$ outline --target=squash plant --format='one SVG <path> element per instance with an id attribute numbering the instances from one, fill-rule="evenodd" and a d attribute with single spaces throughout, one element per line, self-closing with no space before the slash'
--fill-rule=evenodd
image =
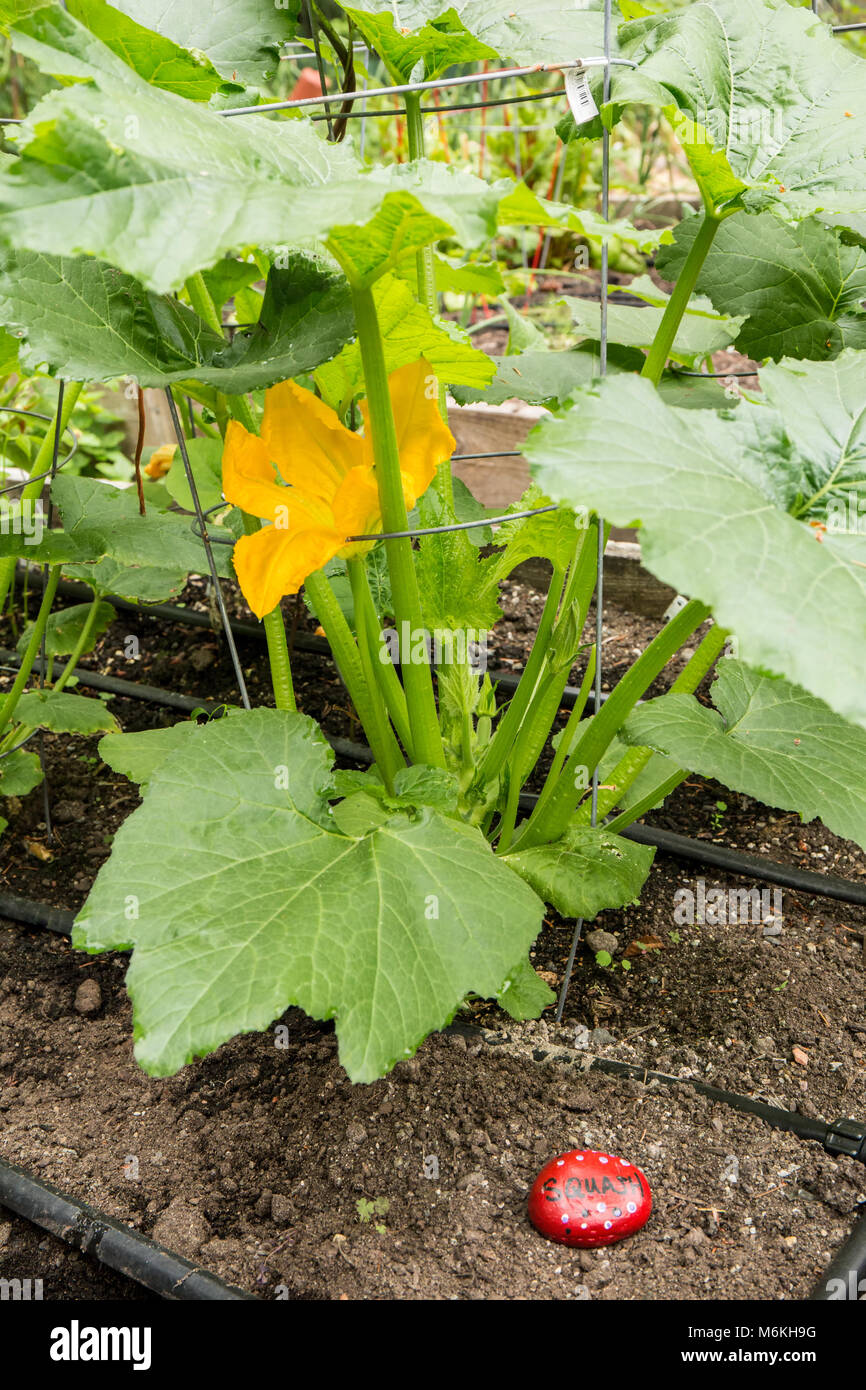
<path id="1" fill-rule="evenodd" d="M 636 900 L 653 854 L 618 834 L 695 770 L 866 845 L 866 699 L 858 665 L 866 630 L 866 530 L 856 522 L 866 478 L 866 346 L 863 309 L 866 232 L 866 85 L 863 66 L 809 11 L 780 0 L 702 0 L 672 9 L 624 0 L 611 93 L 592 126 L 562 125 L 566 138 L 595 138 L 636 103 L 661 111 L 678 134 L 700 190 L 704 211 L 662 236 L 543 201 L 507 179 L 489 184 L 424 159 L 420 102 L 408 96 L 409 164 L 370 170 L 306 119 L 227 114 L 256 102 L 291 13 L 239 0 L 226 27 L 218 7 L 72 0 L 65 6 L 2 2 L 14 45 L 59 83 L 20 128 L 0 175 L 0 319 L 22 339 L 22 355 L 73 381 L 126 374 L 147 385 L 177 386 L 203 406 L 218 433 L 236 577 L 266 629 L 276 705 L 143 734 L 112 734 L 99 745 L 105 760 L 140 784 L 144 801 L 121 829 L 76 924 L 75 944 L 90 951 L 130 948 L 137 1058 L 153 1074 L 169 1073 L 238 1032 L 266 1027 L 291 1004 L 336 1023 L 343 1063 L 354 1080 L 373 1080 L 449 1020 L 469 992 L 495 997 L 517 1018 L 537 1015 L 552 998 L 526 958 L 547 904 L 583 917 Z M 488 248 L 498 226 L 554 226 L 662 252 L 673 294 L 638 280 L 633 304 L 610 316 L 609 376 L 598 380 L 597 316 L 573 304 L 580 348 L 556 353 L 536 339 L 495 363 L 436 315 L 437 270 Z M 530 63 L 602 51 L 601 6 L 530 0 L 516 10 L 484 0 L 419 0 L 396 8 L 390 0 L 343 6 L 397 83 L 484 58 Z M 47 533 L 37 558 L 87 574 L 96 592 L 161 597 L 203 562 L 200 544 L 154 483 L 144 518 L 133 497 L 88 479 L 56 481 L 63 531 Z M 536 480 L 484 555 L 467 531 L 436 531 L 479 514 L 451 477 L 444 388 L 463 400 L 521 395 L 551 408 L 526 447 Z M 597 656 L 582 636 L 595 585 L 598 535 L 612 523 L 641 525 L 645 564 L 687 598 L 591 718 L 585 716 Z M 303 587 L 324 628 L 376 761 L 368 773 L 338 771 L 316 722 L 296 709 L 279 599 Z M 494 626 L 499 584 L 526 557 L 548 559 L 553 579 L 519 688 L 504 705 L 469 658 L 465 634 Z M 739 336 L 766 363 L 761 393 L 732 403 L 715 383 L 681 375 Z M 522 821 L 520 795 L 549 737 L 573 664 L 584 653 L 582 686 L 533 811 Z M 668 695 L 641 703 L 658 674 L 713 617 Z M 240 292 L 259 318 L 226 341 L 223 306 Z M 189 440 L 189 468 L 213 488 L 213 440 Z M 399 671 L 382 636 L 391 621 L 400 637 Z M 715 666 L 712 710 L 694 693 Z M 594 826 L 588 789 L 597 768 L 602 782 Z M 2 536 L 5 566 L 22 550 Z M 436 634 L 435 671 L 427 659 L 426 634 Z"/>

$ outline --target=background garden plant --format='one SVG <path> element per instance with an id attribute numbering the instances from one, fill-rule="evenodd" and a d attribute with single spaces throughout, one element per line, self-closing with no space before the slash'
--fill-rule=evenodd
<path id="1" fill-rule="evenodd" d="M 0 591 L 5 596 L 18 557 L 46 564 L 91 584 L 90 636 L 107 593 L 158 602 L 203 568 L 202 544 L 176 509 L 193 475 L 206 508 L 222 501 L 243 592 L 266 626 L 276 709 L 239 710 L 205 724 L 105 737 L 101 756 L 142 786 L 143 804 L 126 822 L 78 920 L 75 942 L 87 950 L 130 948 L 138 1059 L 163 1075 L 241 1031 L 265 1027 L 291 1003 L 336 1022 L 343 1063 L 354 1080 L 373 1080 L 449 1020 L 469 992 L 494 997 L 516 1018 L 537 1016 L 552 997 L 527 960 L 547 903 L 576 918 L 635 900 L 653 853 L 618 834 L 694 770 L 866 845 L 866 706 L 859 664 L 866 627 L 866 529 L 858 522 L 866 475 L 866 91 L 862 58 L 837 43 L 810 10 L 781 0 L 699 0 L 680 6 L 623 4 L 609 99 L 592 125 L 561 124 L 564 138 L 590 141 L 638 108 L 666 120 L 693 172 L 703 208 L 672 232 L 649 231 L 545 200 L 508 177 L 489 182 L 426 158 L 418 94 L 407 95 L 407 164 L 369 168 L 305 117 L 225 114 L 258 103 L 278 44 L 294 33 L 292 13 L 234 3 L 231 35 L 193 7 L 176 6 L 161 33 L 157 6 L 73 0 L 67 5 L 2 4 L 14 49 L 57 81 L 10 140 L 0 179 L 0 319 L 21 342 L 20 361 L 71 382 L 125 377 L 187 394 L 203 412 L 167 475 L 139 495 L 61 473 L 51 487 L 61 523 L 31 547 L 12 531 L 0 537 Z M 440 275 L 470 273 L 498 229 L 529 226 L 655 252 L 672 294 L 645 277 L 631 286 L 635 304 L 610 306 L 606 380 L 599 376 L 600 313 L 584 299 L 569 302 L 579 346 L 556 352 L 536 335 L 497 363 L 437 313 Z M 457 63 L 560 63 L 603 51 L 601 7 L 416 3 L 398 28 L 390 2 L 343 7 L 396 83 L 437 78 Z M 445 389 L 462 401 L 517 396 L 552 409 L 526 446 L 536 481 L 484 553 L 467 531 L 435 531 L 480 516 L 450 472 Z M 586 714 L 598 655 L 583 635 L 596 584 L 598 537 L 613 525 L 639 524 L 645 565 L 687 599 L 592 716 Z M 339 771 L 315 721 L 297 711 L 279 598 L 301 584 L 326 633 L 377 763 L 369 773 Z M 533 649 L 516 692 L 505 706 L 456 638 L 496 624 L 500 583 L 527 557 L 549 560 L 553 576 Z M 764 364 L 760 391 L 731 401 L 715 381 L 685 376 L 734 340 Z M 521 793 L 549 738 L 574 663 L 585 650 L 583 683 L 534 810 L 522 820 Z M 446 634 L 437 668 L 401 649 L 401 669 L 381 660 L 383 622 L 402 632 Z M 656 678 L 711 617 L 713 621 L 666 695 L 640 703 Z M 240 302 L 255 322 L 226 335 L 226 305 Z M 711 710 L 694 695 L 715 665 Z M 352 603 L 335 582 L 333 561 L 346 567 Z M 732 633 L 738 656 L 719 659 Z M 65 389 L 60 425 L 77 391 Z"/>

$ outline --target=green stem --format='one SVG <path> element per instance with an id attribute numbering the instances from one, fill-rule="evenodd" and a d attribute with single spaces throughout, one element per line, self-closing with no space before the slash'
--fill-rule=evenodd
<path id="1" fill-rule="evenodd" d="M 554 760 L 546 778 L 535 809 L 541 813 L 555 790 L 564 764 L 570 754 L 575 733 L 582 718 L 594 679 L 597 659 L 595 645 L 593 645 L 575 704 L 572 709 L 555 754 Z"/>
<path id="2" fill-rule="evenodd" d="M 501 772 L 511 751 L 549 655 L 550 640 L 565 584 L 565 572 L 560 569 L 553 572 L 545 604 L 529 657 L 512 698 L 500 719 L 480 769 L 479 782 L 484 783 L 493 781 Z"/>
<path id="3" fill-rule="evenodd" d="M 324 571 L 320 570 L 308 576 L 305 582 L 306 591 L 325 632 L 340 673 L 368 739 L 381 775 L 389 792 L 393 792 L 395 775 L 405 764 L 395 737 L 384 715 L 384 708 L 375 683 L 367 680 L 356 643 Z"/>
<path id="4" fill-rule="evenodd" d="M 196 272 L 185 280 L 185 287 L 192 307 L 196 314 L 212 329 L 222 337 L 223 333 L 223 327 L 220 315 L 212 297 L 208 290 L 201 272 Z"/>
<path id="5" fill-rule="evenodd" d="M 353 288 L 352 296 L 365 379 L 372 441 L 384 532 L 399 532 L 409 529 L 400 468 L 399 450 L 389 390 L 383 343 L 374 298 L 370 288 Z M 424 763 L 444 769 L 445 761 L 429 663 L 410 660 L 403 663 L 403 681 L 417 756 Z M 403 633 L 406 622 L 410 636 L 410 652 L 414 642 L 414 635 L 423 631 L 421 604 L 411 542 L 407 537 L 385 541 L 398 632 Z"/>
<path id="6" fill-rule="evenodd" d="M 696 236 L 667 306 L 660 325 L 648 354 L 641 374 L 658 386 L 677 333 L 705 260 L 721 222 L 719 218 L 707 210 L 704 214 Z"/>
<path id="7" fill-rule="evenodd" d="M 40 496 L 45 485 L 44 475 L 49 471 L 53 459 L 55 435 L 61 435 L 66 427 L 82 389 L 82 383 L 66 383 L 63 395 L 62 409 L 49 428 L 38 451 L 30 472 L 31 481 L 24 486 L 18 498 L 22 503 L 35 500 Z M 15 572 L 16 560 L 14 556 L 0 560 L 0 612 L 3 607 Z"/>
<path id="8" fill-rule="evenodd" d="M 297 712 L 285 624 L 279 604 L 263 618 L 268 651 L 270 673 L 276 709 Z M 241 512 L 245 535 L 258 533 L 262 523 L 248 514 Z"/>
<path id="9" fill-rule="evenodd" d="M 417 252 L 416 257 L 418 284 L 418 297 L 434 317 L 438 312 L 438 301 L 436 285 L 434 252 L 432 245 L 426 245 Z M 406 93 L 405 102 L 407 121 L 407 132 L 409 156 L 412 161 L 423 158 L 425 153 L 424 127 L 420 92 Z"/>
<path id="10" fill-rule="evenodd" d="M 101 600 L 99 594 L 94 594 L 86 620 L 75 646 L 53 688 L 56 691 L 61 691 L 72 676 L 82 654 L 89 649 L 89 644 L 96 621 Z"/>
<path id="11" fill-rule="evenodd" d="M 11 689 L 0 707 L 0 736 L 3 733 L 13 715 L 19 699 L 29 678 L 36 657 L 41 645 L 43 635 L 56 592 L 60 577 L 60 566 L 51 566 L 39 611 L 36 619 L 17 675 Z"/>
<path id="12" fill-rule="evenodd" d="M 521 849 L 555 840 L 563 833 L 574 812 L 582 794 L 575 781 L 575 768 L 585 768 L 589 774 L 596 768 L 605 751 L 619 731 L 631 710 L 671 658 L 709 614 L 708 607 L 692 599 L 657 635 L 608 697 L 600 711 L 596 711 L 564 767 L 559 785 L 542 814 L 535 809 L 520 837 Z"/>
<path id="13" fill-rule="evenodd" d="M 381 628 L 370 588 L 365 562 L 360 556 L 348 559 L 347 568 L 352 588 L 358 644 L 368 677 L 375 682 L 399 737 L 411 760 L 414 760 L 412 731 L 404 691 L 389 655 L 381 643 Z"/>
<path id="14" fill-rule="evenodd" d="M 694 693 L 723 650 L 728 632 L 715 623 L 671 687 L 669 694 Z M 610 775 L 613 790 L 599 797 L 598 814 L 600 818 L 614 808 L 653 756 L 653 750 L 639 746 L 631 747 Z M 643 797 L 626 811 L 622 811 L 610 825 L 618 829 L 631 823 L 660 802 L 688 775 L 688 771 L 682 769 L 663 778 L 647 791 Z"/>

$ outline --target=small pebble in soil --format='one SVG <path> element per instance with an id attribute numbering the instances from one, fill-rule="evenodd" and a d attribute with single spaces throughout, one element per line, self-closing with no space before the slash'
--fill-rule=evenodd
<path id="1" fill-rule="evenodd" d="M 99 1012 L 102 1004 L 102 998 L 99 983 L 95 978 L 88 978 L 81 982 L 76 992 L 74 1002 L 74 1008 L 77 1013 L 87 1016 L 94 1015 Z"/>
<path id="2" fill-rule="evenodd" d="M 529 1217 L 536 1229 L 549 1239 L 571 1246 L 586 1248 L 607 1245 L 634 1233 L 646 1223 L 652 1211 L 651 1191 L 645 1175 L 636 1166 L 610 1154 L 593 1150 L 571 1150 L 556 1157 L 546 1164 L 533 1183 L 529 1198 Z"/>

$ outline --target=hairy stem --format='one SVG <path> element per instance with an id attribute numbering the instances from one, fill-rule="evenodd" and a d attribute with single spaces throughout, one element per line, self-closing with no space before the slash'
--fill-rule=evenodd
<path id="1" fill-rule="evenodd" d="M 38 614 L 13 685 L 0 707 L 0 736 L 4 732 L 13 714 L 30 675 L 35 660 L 41 646 L 42 638 L 55 596 L 60 576 L 60 565 L 51 567 Z"/>
<path id="2" fill-rule="evenodd" d="M 375 682 L 399 737 L 410 758 L 414 759 L 412 734 L 405 694 L 389 654 L 382 644 L 380 624 L 371 592 L 365 562 L 360 556 L 348 559 L 347 568 L 351 584 L 355 611 L 355 624 L 360 652 L 368 678 Z"/>

